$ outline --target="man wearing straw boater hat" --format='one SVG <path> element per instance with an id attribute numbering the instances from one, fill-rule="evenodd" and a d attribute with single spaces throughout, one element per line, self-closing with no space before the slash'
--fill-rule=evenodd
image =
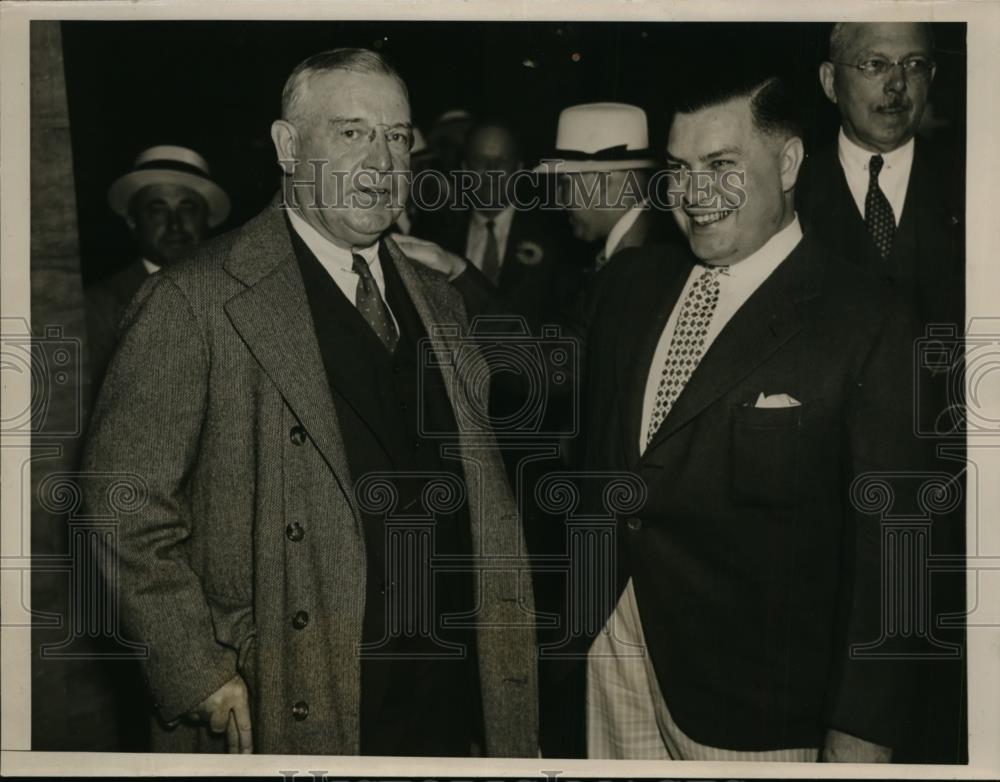
<path id="1" fill-rule="evenodd" d="M 594 261 L 587 264 L 583 292 L 576 308 L 577 316 L 587 322 L 594 294 L 600 279 L 599 273 L 622 250 L 662 241 L 669 236 L 669 221 L 649 208 L 648 191 L 650 169 L 656 168 L 656 160 L 649 147 L 646 113 L 640 107 L 621 103 L 602 102 L 570 106 L 561 112 L 557 126 L 555 151 L 535 169 L 543 173 L 555 173 L 559 178 L 561 200 L 576 238 L 591 242 L 604 242 Z"/>
<path id="2" fill-rule="evenodd" d="M 197 152 L 181 146 L 161 145 L 146 149 L 138 155 L 131 171 L 118 178 L 111 186 L 108 196 L 110 208 L 126 221 L 138 246 L 139 258 L 120 271 L 88 290 L 86 300 L 92 373 L 95 383 L 100 380 L 115 345 L 118 324 L 133 296 L 148 276 L 174 263 L 197 246 L 211 230 L 226 220 L 230 210 L 230 200 L 224 190 L 211 179 L 208 164 Z"/>

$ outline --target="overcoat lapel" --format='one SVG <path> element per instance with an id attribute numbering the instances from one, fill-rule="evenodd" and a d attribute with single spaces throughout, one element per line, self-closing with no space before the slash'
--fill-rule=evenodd
<path id="1" fill-rule="evenodd" d="M 226 270 L 249 287 L 225 303 L 225 310 L 233 326 L 265 372 L 276 386 L 329 465 L 351 505 L 356 523 L 360 523 L 344 446 L 302 279 L 281 211 L 273 205 L 266 212 L 247 225 L 232 248 Z"/>

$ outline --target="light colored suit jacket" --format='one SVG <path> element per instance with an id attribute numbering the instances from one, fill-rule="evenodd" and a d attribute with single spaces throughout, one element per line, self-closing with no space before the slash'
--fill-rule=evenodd
<path id="1" fill-rule="evenodd" d="M 116 520 L 102 560 L 116 563 L 119 604 L 130 636 L 149 645 L 146 677 L 160 716 L 168 722 L 186 713 L 239 671 L 251 690 L 255 752 L 352 755 L 359 752 L 360 647 L 366 573 L 363 526 L 302 279 L 281 211 L 273 205 L 243 227 L 208 244 L 192 258 L 151 278 L 137 295 L 123 323 L 120 341 L 95 408 L 84 460 L 84 494 L 90 513 Z M 478 653 L 488 756 L 535 756 L 537 749 L 537 687 L 533 603 L 523 540 L 513 500 L 492 435 L 478 426 L 467 380 L 480 358 L 460 342 L 466 319 L 461 299 L 442 276 L 408 260 L 388 239 L 392 258 L 433 343 L 459 424 L 473 549 L 484 566 L 476 581 Z M 296 630 L 291 618 L 302 609 L 312 617 L 307 627 Z M 294 704 L 308 704 L 306 719 L 293 718 Z"/>

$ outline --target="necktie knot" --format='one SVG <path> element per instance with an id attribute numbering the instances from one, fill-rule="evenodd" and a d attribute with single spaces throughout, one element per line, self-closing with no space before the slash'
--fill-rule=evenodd
<path id="1" fill-rule="evenodd" d="M 363 256 L 357 253 L 352 253 L 352 263 L 353 271 L 365 280 L 374 279 L 367 261 Z"/>
<path id="2" fill-rule="evenodd" d="M 879 154 L 871 156 L 869 163 L 869 176 L 877 181 L 879 175 L 884 165 L 884 158 Z"/>

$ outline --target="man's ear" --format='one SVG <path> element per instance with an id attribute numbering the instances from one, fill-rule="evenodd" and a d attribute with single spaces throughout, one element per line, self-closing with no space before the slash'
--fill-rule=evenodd
<path id="1" fill-rule="evenodd" d="M 782 188 L 786 192 L 794 188 L 804 156 L 804 145 L 801 138 L 794 136 L 784 142 L 781 152 L 781 172 Z"/>
<path id="2" fill-rule="evenodd" d="M 826 96 L 832 103 L 837 104 L 837 99 L 834 87 L 835 77 L 835 67 L 833 63 L 829 62 L 823 62 L 819 67 L 819 77 L 822 88 Z"/>
<path id="3" fill-rule="evenodd" d="M 273 122 L 271 128 L 271 137 L 275 148 L 278 161 L 285 174 L 290 175 L 294 172 L 295 165 L 298 159 L 297 148 L 297 131 L 294 125 L 286 120 L 280 119 Z"/>

